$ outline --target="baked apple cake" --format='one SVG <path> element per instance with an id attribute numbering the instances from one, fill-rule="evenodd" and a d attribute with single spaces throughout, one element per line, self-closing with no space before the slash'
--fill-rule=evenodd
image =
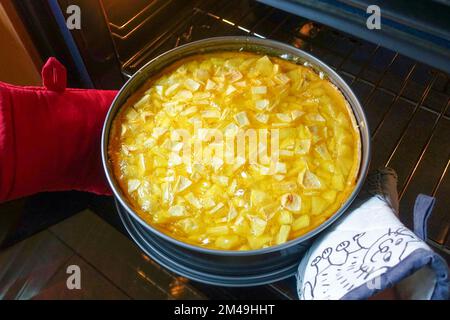
<path id="1" fill-rule="evenodd" d="M 151 79 L 127 101 L 114 120 L 110 136 L 109 157 L 117 180 L 130 205 L 145 222 L 166 234 L 183 242 L 207 248 L 223 250 L 254 250 L 282 244 L 304 234 L 320 225 L 340 208 L 354 189 L 360 163 L 360 136 L 353 113 L 342 93 L 328 80 L 308 67 L 275 57 L 245 52 L 219 52 L 188 57 L 170 66 Z"/>

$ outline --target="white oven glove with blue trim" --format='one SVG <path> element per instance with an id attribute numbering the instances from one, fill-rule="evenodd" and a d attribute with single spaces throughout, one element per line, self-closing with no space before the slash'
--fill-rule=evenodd
<path id="1" fill-rule="evenodd" d="M 417 198 L 414 213 L 415 233 L 406 228 L 397 218 L 398 204 L 396 186 L 397 177 L 393 170 L 386 168 L 375 172 L 369 176 L 367 186 L 346 214 L 335 224 L 317 239 L 302 260 L 297 273 L 297 289 L 300 300 L 321 299 L 366 299 L 379 292 L 394 286 L 400 299 L 447 299 L 449 292 L 448 268 L 444 259 L 437 254 L 422 240 L 426 238 L 426 222 L 434 204 L 434 198 L 422 195 Z"/>

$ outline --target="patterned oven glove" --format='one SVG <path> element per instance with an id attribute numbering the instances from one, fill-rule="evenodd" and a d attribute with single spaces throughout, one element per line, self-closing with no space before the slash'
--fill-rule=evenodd
<path id="1" fill-rule="evenodd" d="M 347 213 L 329 230 L 318 238 L 303 259 L 298 269 L 297 280 L 298 295 L 301 300 L 320 299 L 366 299 L 381 291 L 395 286 L 396 292 L 399 299 L 448 299 L 449 290 L 448 269 L 445 260 L 430 249 L 424 241 L 426 237 L 426 222 L 434 204 L 434 198 L 419 194 L 414 209 L 414 233 L 405 227 L 397 218 L 398 206 L 396 183 L 397 179 L 394 171 L 387 168 L 375 172 L 369 176 L 366 187 Z"/>

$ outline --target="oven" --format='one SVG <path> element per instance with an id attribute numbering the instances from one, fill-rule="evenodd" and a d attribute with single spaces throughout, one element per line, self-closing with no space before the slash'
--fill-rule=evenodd
<path id="1" fill-rule="evenodd" d="M 277 40 L 307 51 L 333 67 L 352 88 L 359 98 L 368 117 L 373 147 L 371 169 L 386 166 L 394 168 L 398 174 L 398 188 L 400 200 L 400 218 L 408 227 L 412 227 L 414 201 L 419 192 L 437 197 L 436 206 L 428 223 L 428 243 L 449 260 L 450 246 L 450 110 L 450 5 L 448 1 L 372 1 L 341 0 L 337 1 L 281 0 L 243 1 L 231 0 L 134 0 L 130 1 L 110 0 L 16 0 L 15 4 L 25 23 L 42 58 L 54 55 L 68 67 L 71 86 L 117 89 L 146 62 L 166 51 L 189 42 L 209 37 L 231 35 L 244 35 Z M 112 198 L 78 194 L 73 201 L 79 206 L 86 206 L 122 231 Z M 194 284 L 211 298 L 243 298 L 256 297 L 254 288 L 234 289 Z M 295 298 L 295 292 L 291 281 L 283 281 L 257 289 L 258 297 Z M 381 8 L 381 29 L 367 29 L 366 21 L 370 14 L 365 10 L 372 2 Z M 71 4 L 80 7 L 81 29 L 68 30 L 66 23 L 71 14 L 66 10 Z"/>

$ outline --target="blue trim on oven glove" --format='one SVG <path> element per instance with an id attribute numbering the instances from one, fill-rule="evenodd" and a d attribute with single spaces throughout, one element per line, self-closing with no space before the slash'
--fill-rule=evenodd
<path id="1" fill-rule="evenodd" d="M 381 291 L 395 286 L 399 297 L 403 299 L 423 299 L 444 300 L 449 298 L 449 283 L 448 268 L 445 260 L 429 248 L 420 238 L 426 238 L 426 222 L 431 212 L 435 202 L 434 198 L 419 194 L 414 209 L 414 219 L 416 235 L 401 224 L 396 217 L 392 208 L 387 203 L 383 197 L 375 196 L 348 213 L 330 231 L 319 237 L 302 260 L 297 276 L 297 286 L 300 299 L 366 299 Z M 371 220 L 373 214 L 375 221 L 383 221 L 379 225 L 373 226 L 366 222 Z"/>

